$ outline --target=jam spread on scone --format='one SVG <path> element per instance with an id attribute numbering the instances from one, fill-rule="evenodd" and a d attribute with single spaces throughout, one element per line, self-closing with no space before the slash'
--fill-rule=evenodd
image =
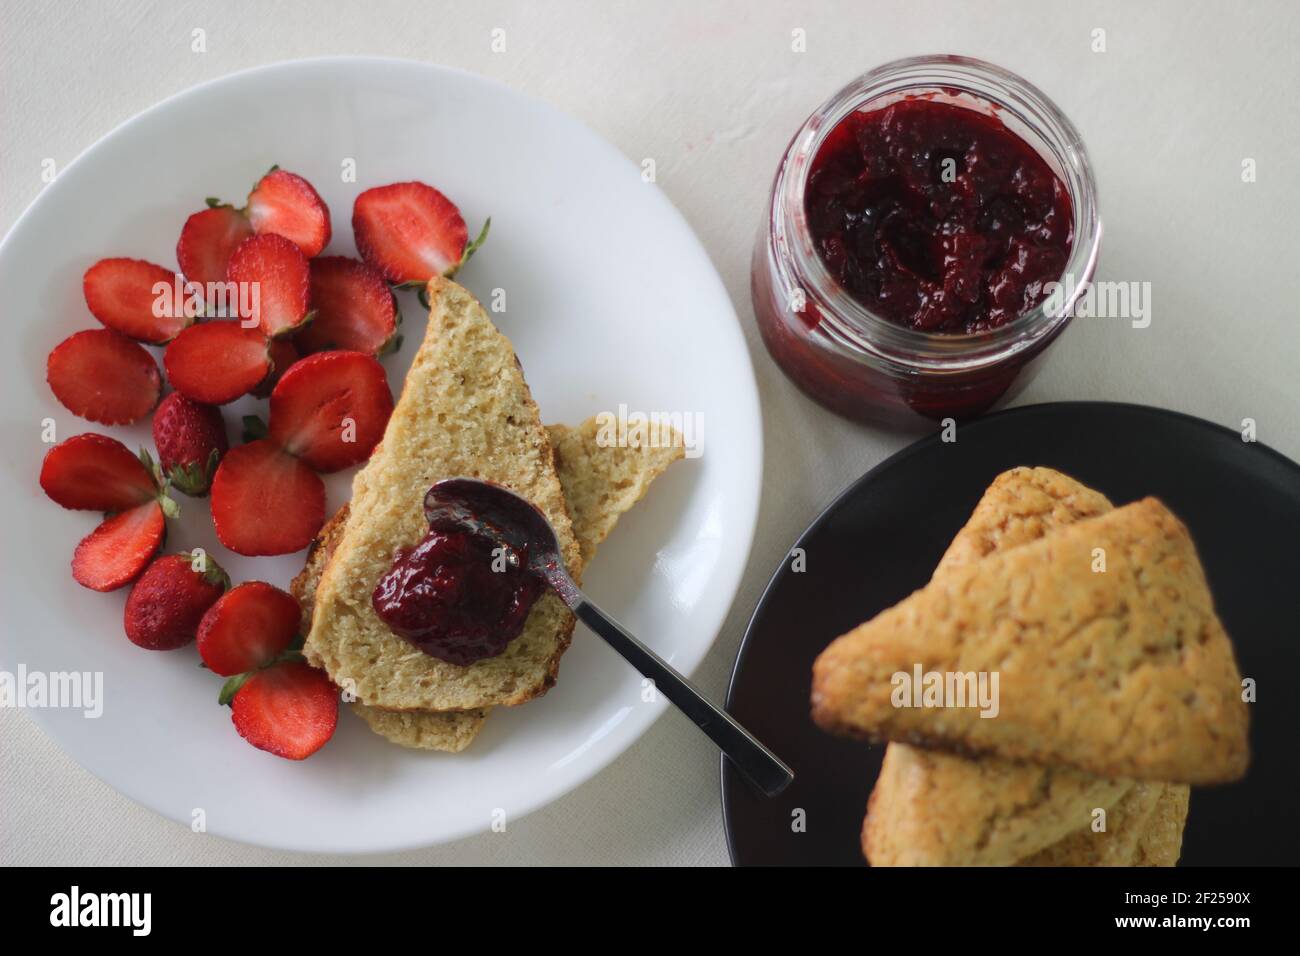
<path id="1" fill-rule="evenodd" d="M 435 527 L 414 547 L 397 550 L 391 569 L 380 579 L 371 600 L 376 614 L 395 632 L 432 657 L 461 666 L 499 655 L 521 632 L 531 608 L 546 586 L 522 561 L 515 565 L 504 558 L 498 542 L 486 535 Z"/>
<path id="2" fill-rule="evenodd" d="M 880 109 L 852 113 L 831 130 L 811 163 L 806 202 L 808 223 L 816 249 L 832 274 L 850 294 L 884 318 L 908 328 L 937 333 L 975 333 L 1000 326 L 1035 308 L 1048 295 L 1044 285 L 1061 277 L 1073 243 L 1073 209 L 1067 187 L 1035 149 L 994 116 L 959 106 L 910 97 Z"/>

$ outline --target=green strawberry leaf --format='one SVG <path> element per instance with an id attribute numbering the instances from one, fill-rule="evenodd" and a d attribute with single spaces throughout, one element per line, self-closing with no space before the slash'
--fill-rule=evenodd
<path id="1" fill-rule="evenodd" d="M 483 226 L 477 238 L 472 242 L 467 245 L 458 264 L 457 262 L 456 270 L 465 265 L 472 256 L 483 244 L 486 240 L 489 234 L 491 223 L 491 217 L 488 217 Z"/>
<path id="2" fill-rule="evenodd" d="M 250 673 L 242 673 L 227 679 L 224 683 L 219 694 L 218 703 L 224 706 L 230 706 L 234 698 L 250 675 Z"/>

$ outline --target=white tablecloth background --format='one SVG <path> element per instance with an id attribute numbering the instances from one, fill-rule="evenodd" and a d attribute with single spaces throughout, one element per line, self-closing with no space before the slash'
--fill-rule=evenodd
<path id="1" fill-rule="evenodd" d="M 346 52 L 414 58 L 463 67 L 541 96 L 581 119 L 634 159 L 655 158 L 660 185 L 698 231 L 727 285 L 745 328 L 763 399 L 767 463 L 762 516 L 743 587 L 697 681 L 720 698 L 743 629 L 769 575 L 798 533 L 845 484 L 912 439 L 841 422 L 798 394 L 769 360 L 753 327 L 748 292 L 748 250 L 778 157 L 795 128 L 818 103 L 854 75 L 891 58 L 929 52 L 962 52 L 1000 63 L 1040 84 L 1079 126 L 1096 166 L 1105 225 L 1101 277 L 1153 283 L 1153 325 L 1138 332 L 1115 320 L 1075 321 L 1020 403 L 1070 399 L 1126 400 L 1174 408 L 1237 428 L 1246 416 L 1257 420 L 1260 440 L 1300 459 L 1300 282 L 1297 278 L 1300 130 L 1295 111 L 1300 5 L 1284 2 L 1247 4 L 1024 2 L 615 3 L 401 2 L 116 2 L 87 4 L 4 1 L 0 34 L 0 228 L 6 230 L 40 190 L 43 158 L 65 164 L 109 130 L 160 99 L 204 80 L 272 61 Z M 417 863 L 422 864 L 725 864 L 716 753 L 685 719 L 671 713 L 596 779 L 508 829 L 431 849 L 380 857 L 336 858 L 273 852 L 194 833 L 133 804 L 75 765 L 20 711 L 0 711 L 0 859 L 6 863 L 127 864 Z M 507 30 L 507 53 L 490 52 L 490 30 Z M 1257 183 L 1241 182 L 1244 158 L 1257 161 Z M 207 53 L 191 52 L 193 29 L 206 30 Z M 791 51 L 795 29 L 806 30 L 807 52 Z M 1092 52 L 1096 29 L 1105 30 L 1106 52 Z M 9 315 L 10 325 L 40 318 Z"/>

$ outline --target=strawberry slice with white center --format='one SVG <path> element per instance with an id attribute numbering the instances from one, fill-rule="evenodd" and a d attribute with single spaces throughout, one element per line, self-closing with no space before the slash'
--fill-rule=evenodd
<path id="1" fill-rule="evenodd" d="M 269 664 L 290 648 L 297 637 L 302 618 L 301 607 L 293 595 L 262 581 L 248 581 L 229 591 L 207 610 L 198 626 L 197 647 L 204 664 L 216 674 L 228 677 L 251 671 Z"/>
<path id="2" fill-rule="evenodd" d="M 270 399 L 269 438 L 319 472 L 332 472 L 365 461 L 381 439 L 394 405 L 384 369 L 374 358 L 356 351 L 333 351 L 314 354 L 295 363 L 275 386 Z"/>
<path id="3" fill-rule="evenodd" d="M 161 376 L 154 358 L 140 345 L 123 335 L 109 329 L 92 329 L 76 333 L 56 346 L 47 357 L 47 382 L 58 401 L 75 414 L 85 419 L 107 425 L 130 424 L 148 415 L 158 404 L 162 386 Z"/>
<path id="4" fill-rule="evenodd" d="M 354 204 L 352 222 L 356 244 L 363 259 L 378 270 L 389 283 L 400 285 L 422 285 L 435 275 L 452 276 L 470 257 L 487 237 L 490 219 L 473 243 L 469 243 L 466 224 L 457 207 L 438 190 L 421 182 L 404 182 L 369 189 L 359 195 Z"/>
<path id="5" fill-rule="evenodd" d="M 337 726 L 338 694 L 326 674 L 301 661 L 284 661 L 251 674 L 240 684 L 231 701 L 232 720 L 238 733 L 255 747 L 285 759 L 301 760 L 316 752 L 331 738 Z"/>
<path id="6" fill-rule="evenodd" d="M 377 356 L 390 350 L 396 336 L 398 317 L 395 299 L 383 276 L 374 268 L 359 260 L 337 256 L 315 258 L 310 262 L 311 302 L 316 317 L 294 340 L 304 353 L 336 349 L 351 350 Z"/>
<path id="7" fill-rule="evenodd" d="M 274 441 L 262 439 L 230 450 L 220 462 L 210 490 L 212 516 L 218 538 L 230 551 L 249 556 L 289 554 L 307 547 L 323 525 L 325 516 L 325 489 L 321 478 L 305 464 L 283 450 Z"/>
<path id="8" fill-rule="evenodd" d="M 252 236 L 239 245 L 231 256 L 227 271 L 227 279 L 239 286 L 240 319 L 260 326 L 264 336 L 273 337 L 292 333 L 309 320 L 310 273 L 307 259 L 295 243 L 277 234 L 266 233 Z"/>
<path id="9" fill-rule="evenodd" d="M 143 260 L 127 258 L 111 258 L 98 261 L 85 272 L 83 279 L 83 290 L 86 302 L 92 314 L 106 327 L 138 341 L 150 344 L 165 344 L 194 321 L 194 316 L 185 316 L 184 301 L 175 301 L 178 276 L 171 270 Z"/>
<path id="10" fill-rule="evenodd" d="M 165 537 L 165 518 L 162 503 L 154 499 L 108 518 L 77 545 L 72 562 L 73 577 L 82 586 L 101 592 L 116 590 L 139 577 L 162 545 Z"/>
<path id="11" fill-rule="evenodd" d="M 317 256 L 329 242 L 332 232 L 328 208 L 317 192 L 305 178 L 274 166 L 271 171 L 258 182 L 248 197 L 246 213 L 256 234 L 275 234 L 293 241 L 307 258 Z"/>
<path id="12" fill-rule="evenodd" d="M 229 261 L 235 249 L 253 234 L 253 227 L 246 215 L 224 203 L 191 215 L 185 222 L 177 246 L 176 254 L 179 266 L 186 279 L 204 285 L 225 283 Z"/>
<path id="13" fill-rule="evenodd" d="M 176 390 L 196 402 L 211 405 L 225 404 L 249 392 L 265 379 L 272 369 L 267 340 L 258 327 L 245 328 L 239 321 L 207 321 L 187 329 L 170 344 L 164 354 L 164 364 L 169 381 Z"/>

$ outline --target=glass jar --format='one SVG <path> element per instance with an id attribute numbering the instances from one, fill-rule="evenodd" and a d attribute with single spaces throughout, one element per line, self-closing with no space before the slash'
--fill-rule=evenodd
<path id="1" fill-rule="evenodd" d="M 1074 126 L 1043 93 L 1018 76 L 989 63 L 958 56 L 927 56 L 894 61 L 868 72 L 834 95 L 809 117 L 791 141 L 776 174 L 766 221 L 762 225 L 752 260 L 751 295 L 760 331 L 772 357 L 798 386 L 821 404 L 853 420 L 895 425 L 979 415 L 1027 384 L 1044 350 L 1067 325 L 1075 302 L 1094 277 L 1102 229 L 1097 210 L 1096 188 L 1086 151 Z M 1005 324 L 986 331 L 962 334 L 916 331 L 874 313 L 839 285 L 816 250 L 808 227 L 805 191 L 812 161 L 829 132 L 854 111 L 878 109 L 914 95 L 992 114 L 1037 152 L 1067 187 L 1073 208 L 1073 240 L 1062 282 L 1064 293 Z"/>

